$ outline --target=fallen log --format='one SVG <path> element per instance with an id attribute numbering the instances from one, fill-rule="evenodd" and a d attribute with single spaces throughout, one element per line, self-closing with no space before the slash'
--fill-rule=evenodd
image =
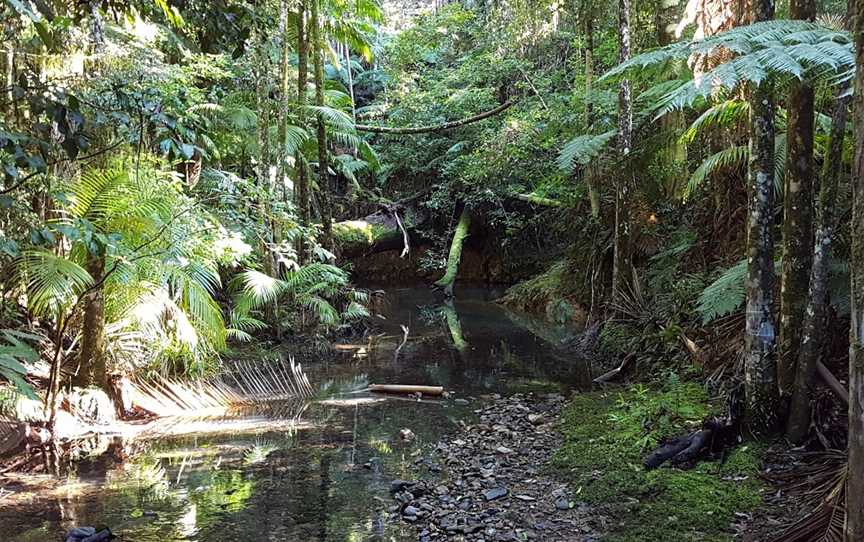
<path id="1" fill-rule="evenodd" d="M 405 251 L 410 242 L 410 231 L 420 225 L 427 220 L 428 216 L 423 212 L 411 207 L 395 206 L 391 209 L 383 210 L 359 219 L 342 221 L 333 224 L 332 230 L 335 243 L 339 248 L 340 254 L 344 257 L 349 257 L 400 249 L 407 255 Z"/>
<path id="2" fill-rule="evenodd" d="M 367 391 L 379 393 L 411 394 L 415 394 L 419 393 L 423 395 L 435 396 L 439 396 L 443 394 L 444 388 L 440 386 L 408 385 L 371 384 L 367 387 Z"/>
<path id="3" fill-rule="evenodd" d="M 668 460 L 675 466 L 690 463 L 702 456 L 721 450 L 737 441 L 738 433 L 737 427 L 725 419 L 714 418 L 705 422 L 702 428 L 685 435 L 668 440 L 648 455 L 644 460 L 643 465 L 646 470 L 657 468 Z"/>

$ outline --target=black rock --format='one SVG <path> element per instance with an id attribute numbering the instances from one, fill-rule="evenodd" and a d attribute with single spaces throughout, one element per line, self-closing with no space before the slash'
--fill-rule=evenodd
<path id="1" fill-rule="evenodd" d="M 416 485 L 417 481 L 412 481 L 397 479 L 390 482 L 390 493 L 396 493 L 410 487 Z"/>
<path id="2" fill-rule="evenodd" d="M 497 487 L 488 490 L 483 493 L 484 498 L 488 501 L 490 501 L 504 497 L 509 494 L 509 490 L 504 487 Z"/>

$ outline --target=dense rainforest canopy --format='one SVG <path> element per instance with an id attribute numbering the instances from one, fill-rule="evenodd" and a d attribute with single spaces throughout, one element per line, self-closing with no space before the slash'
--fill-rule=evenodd
<path id="1" fill-rule="evenodd" d="M 234 381 L 263 393 L 274 365 L 255 370 L 232 362 L 238 353 L 262 344 L 309 353 L 332 339 L 370 335 L 388 289 L 398 284 L 424 283 L 444 299 L 441 317 L 463 359 L 472 355 L 452 303 L 464 282 L 506 285 L 500 304 L 574 330 L 574 338 L 555 345 L 603 367 L 602 385 L 644 383 L 666 400 L 631 399 L 647 410 L 627 445 L 642 453 L 671 442 L 675 418 L 659 405 L 683 388 L 705 394 L 714 406 L 676 452 L 723 455 L 742 444 L 831 458 L 818 485 L 818 512 L 791 518 L 787 539 L 864 541 L 864 0 L 680 0 L 558 1 L 244 0 L 5 0 L 0 3 L 0 168 L 0 415 L 15 427 L 25 401 L 44 406 L 45 414 L 29 421 L 46 442 L 57 438 L 76 389 L 105 391 L 123 416 L 131 413 L 126 387 L 177 385 L 162 395 L 181 396 L 225 373 L 246 373 Z M 564 438 L 589 438 L 571 411 L 559 421 Z M 671 423 L 668 434 L 652 433 L 653 415 Z M 600 407 L 585 397 L 574 400 L 584 413 Z M 806 467 L 789 476 L 808 479 Z M 568 445 L 555 461 L 566 464 Z"/>

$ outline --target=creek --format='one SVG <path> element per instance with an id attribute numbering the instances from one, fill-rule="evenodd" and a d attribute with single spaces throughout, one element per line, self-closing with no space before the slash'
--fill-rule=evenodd
<path id="1" fill-rule="evenodd" d="M 392 502 L 390 480 L 407 477 L 425 449 L 469 419 L 492 396 L 532 391 L 555 392 L 566 395 L 590 385 L 593 376 L 590 364 L 567 353 L 560 345 L 575 332 L 572 328 L 556 327 L 507 310 L 492 301 L 499 292 L 485 288 L 460 288 L 456 302 L 448 305 L 425 287 L 387 289 L 371 334 L 359 342 L 338 341 L 319 361 L 304 364 L 309 379 L 318 392 L 315 399 L 303 404 L 275 405 L 213 419 L 187 420 L 203 428 L 191 434 L 132 440 L 117 437 L 64 467 L 61 476 L 21 475 L 6 481 L 0 500 L 0 539 L 22 542 L 58 541 L 71 526 L 108 526 L 126 542 L 309 540 L 329 541 L 416 540 L 416 534 L 407 524 L 387 519 Z M 387 397 L 360 391 L 371 383 L 441 385 L 450 395 L 442 399 Z M 399 433 L 405 428 L 414 434 L 407 441 Z"/>

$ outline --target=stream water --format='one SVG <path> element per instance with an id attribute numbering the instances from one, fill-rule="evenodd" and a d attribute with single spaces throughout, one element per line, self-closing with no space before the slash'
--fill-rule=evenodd
<path id="1" fill-rule="evenodd" d="M 126 542 L 223 541 L 399 541 L 414 539 L 407 525 L 387 521 L 387 509 L 394 504 L 389 493 L 389 480 L 410 476 L 425 447 L 470 417 L 486 395 L 533 390 L 567 393 L 591 383 L 591 367 L 558 347 L 573 331 L 551 326 L 506 310 L 491 301 L 494 290 L 462 288 L 456 302 L 447 306 L 426 288 L 388 289 L 373 334 L 358 344 L 334 344 L 335 353 L 305 368 L 309 379 L 320 392 L 317 400 L 212 420 L 196 420 L 204 429 L 199 434 L 122 442 L 119 438 L 94 448 L 59 478 L 39 475 L 21 475 L 0 492 L 0 540 L 39 542 L 61 540 L 64 532 L 75 525 L 108 526 Z M 383 397 L 361 392 L 369 383 L 442 385 L 452 394 L 448 399 L 418 401 L 400 397 Z M 410 429 L 417 438 L 407 442 L 400 438 L 401 429 Z"/>

